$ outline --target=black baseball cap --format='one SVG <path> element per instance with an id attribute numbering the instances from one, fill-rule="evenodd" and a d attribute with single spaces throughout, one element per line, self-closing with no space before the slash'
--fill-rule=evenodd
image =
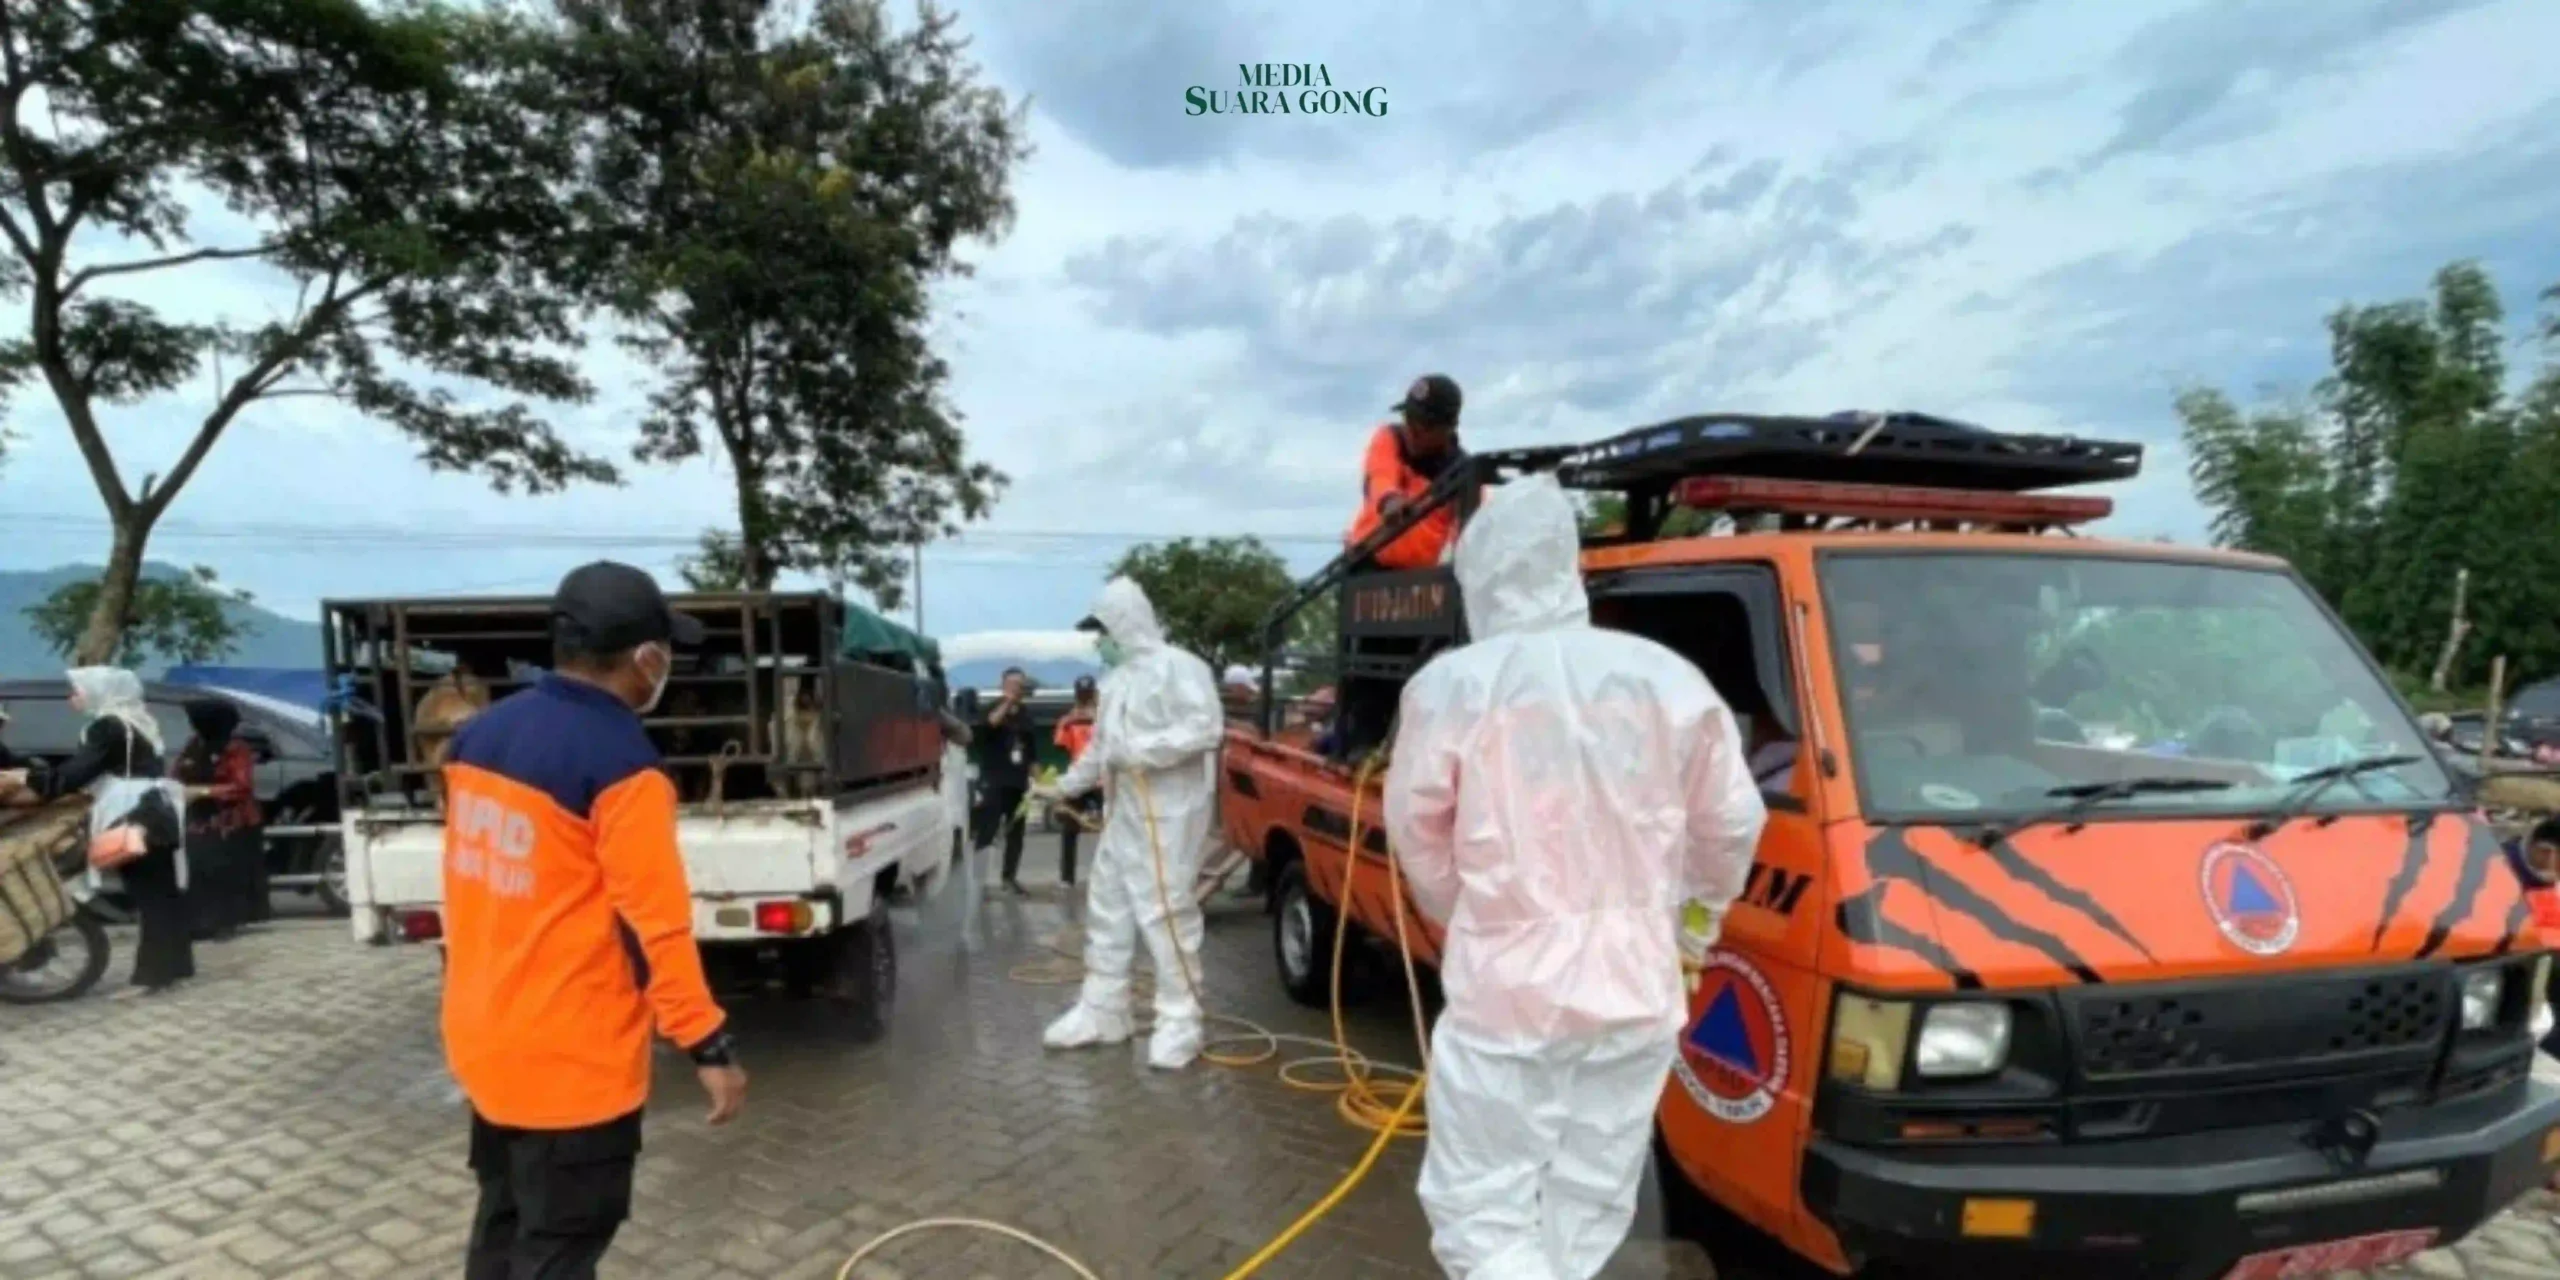
<path id="1" fill-rule="evenodd" d="M 1389 407 L 1395 411 L 1410 413 L 1417 420 L 1434 425 L 1457 426 L 1462 405 L 1462 393 L 1457 383 L 1446 375 L 1433 373 L 1422 376 L 1412 383 L 1402 400 Z"/>
<path id="2" fill-rule="evenodd" d="M 704 636 L 700 621 L 674 611 L 653 576 L 638 568 L 612 561 L 596 561 L 573 570 L 561 581 L 552 598 L 551 613 L 556 638 L 576 649 L 599 654 L 619 653 L 649 643 L 665 642 L 677 646 L 696 646 Z"/>
<path id="3" fill-rule="evenodd" d="M 1088 615 L 1075 624 L 1075 630 L 1093 633 L 1102 633 L 1107 630 L 1097 616 Z"/>

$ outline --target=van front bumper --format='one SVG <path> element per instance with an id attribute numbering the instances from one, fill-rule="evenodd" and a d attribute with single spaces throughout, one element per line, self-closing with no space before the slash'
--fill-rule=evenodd
<path id="1" fill-rule="evenodd" d="M 2438 1247 L 2451 1244 L 2547 1181 L 2560 1156 L 2560 1086 L 2537 1077 L 2477 1098 L 2383 1116 L 2380 1139 L 2363 1165 L 2345 1170 L 2309 1146 L 2299 1125 L 2101 1144 L 1882 1150 L 1815 1140 L 1807 1151 L 1802 1181 L 1803 1199 L 1856 1263 L 1892 1263 L 1984 1279 L 2009 1276 L 2156 1277 L 2160 1280 L 2219 1280 L 2241 1259 L 2274 1250 L 2406 1230 L 2434 1230 Z M 1988 1238 L 1965 1231 L 1967 1201 L 2032 1201 L 2032 1220 L 2023 1238 Z M 2015 1207 L 1978 1206 L 1977 1227 L 2016 1215 Z"/>

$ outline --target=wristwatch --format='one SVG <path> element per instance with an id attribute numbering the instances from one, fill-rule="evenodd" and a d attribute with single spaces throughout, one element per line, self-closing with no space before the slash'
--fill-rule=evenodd
<path id="1" fill-rule="evenodd" d="M 737 1059 L 734 1039 L 725 1026 L 687 1051 L 689 1057 L 697 1067 L 726 1067 L 736 1065 Z"/>

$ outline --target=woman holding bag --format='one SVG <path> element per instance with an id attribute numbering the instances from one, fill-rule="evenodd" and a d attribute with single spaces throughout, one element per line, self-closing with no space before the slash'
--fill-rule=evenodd
<path id="1" fill-rule="evenodd" d="M 92 792 L 90 861 L 93 884 L 113 874 L 133 900 L 140 931 L 131 989 L 117 995 L 156 994 L 195 974 L 186 892 L 187 872 L 183 847 L 183 791 L 165 778 L 160 733 L 145 704 L 141 682 L 131 671 L 109 667 L 82 667 L 68 671 L 72 708 L 90 717 L 77 753 L 57 768 L 30 773 L 27 783 L 43 801 L 86 788 Z"/>

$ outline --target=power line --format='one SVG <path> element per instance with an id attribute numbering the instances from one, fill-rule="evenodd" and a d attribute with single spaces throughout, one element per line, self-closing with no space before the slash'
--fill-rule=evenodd
<path id="1" fill-rule="evenodd" d="M 313 547 L 396 545 L 421 549 L 665 548 L 690 551 L 699 547 L 700 531 L 565 529 L 556 526 L 504 526 L 475 521 L 468 529 L 408 526 L 358 522 L 209 522 L 171 519 L 158 523 L 152 533 L 174 539 L 279 544 Z M 1164 542 L 1189 534 L 1109 530 L 967 529 L 932 546 L 1011 542 L 1029 549 L 1035 544 Z M 20 527 L 37 536 L 112 532 L 112 523 L 103 517 L 65 513 L 15 512 L 0 514 L 0 527 Z M 1218 536 L 1249 536 L 1268 545 L 1339 548 L 1339 537 L 1307 533 L 1258 532 Z"/>

